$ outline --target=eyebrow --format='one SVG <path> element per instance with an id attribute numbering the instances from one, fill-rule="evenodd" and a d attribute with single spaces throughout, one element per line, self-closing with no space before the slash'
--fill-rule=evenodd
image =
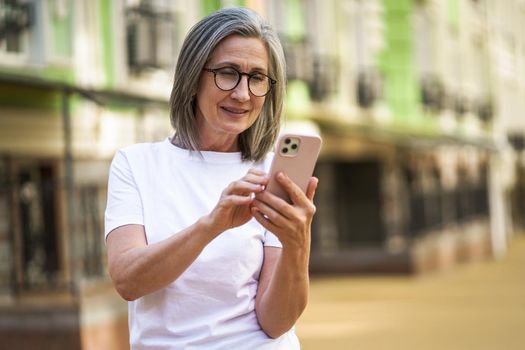
<path id="1" fill-rule="evenodd" d="M 230 66 L 239 70 L 241 69 L 240 65 L 236 63 L 228 61 L 223 61 L 225 62 L 219 62 L 215 63 L 216 66 L 221 67 Z M 251 68 L 250 72 L 256 71 L 264 74 L 268 74 L 268 70 L 261 67 L 257 67 L 257 66 Z"/>

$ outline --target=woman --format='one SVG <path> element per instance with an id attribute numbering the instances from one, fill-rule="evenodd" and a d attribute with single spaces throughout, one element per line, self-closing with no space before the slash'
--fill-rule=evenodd
<path id="1" fill-rule="evenodd" d="M 318 179 L 311 178 L 306 195 L 282 173 L 277 179 L 293 200 L 290 204 L 263 190 L 268 181 L 267 172 L 272 156 L 267 155 L 278 134 L 285 81 L 285 67 L 282 49 L 276 35 L 258 15 L 248 9 L 230 8 L 211 14 L 193 27 L 183 44 L 177 65 L 171 100 L 171 121 L 176 131 L 174 137 L 158 143 L 134 145 L 119 151 L 112 162 L 109 179 L 106 215 L 106 234 L 109 270 L 116 289 L 128 302 L 131 349 L 299 349 L 299 343 L 292 327 L 306 306 L 308 290 L 308 267 L 311 223 L 315 210 L 313 199 Z"/>

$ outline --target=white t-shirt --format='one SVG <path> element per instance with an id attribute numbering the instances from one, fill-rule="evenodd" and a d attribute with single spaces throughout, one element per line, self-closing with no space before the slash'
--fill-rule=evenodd
<path id="1" fill-rule="evenodd" d="M 198 257 L 180 277 L 165 288 L 128 303 L 131 350 L 149 349 L 300 349 L 299 343 L 293 329 L 276 339 L 269 338 L 262 330 L 258 323 L 255 312 L 255 299 L 265 246 L 282 247 L 277 238 L 253 219 L 244 225 L 224 232 L 209 243 Z M 271 155 L 261 162 L 241 162 L 241 153 L 201 152 L 202 156 L 198 153 L 178 148 L 167 139 L 163 142 L 133 145 L 118 151 L 111 165 L 108 187 L 108 200 L 105 219 L 105 237 L 114 229 L 125 224 L 139 224 L 144 226 L 148 244 L 159 242 L 191 225 L 214 208 L 224 188 L 233 181 L 242 178 L 250 168 L 254 167 L 268 171 Z"/>

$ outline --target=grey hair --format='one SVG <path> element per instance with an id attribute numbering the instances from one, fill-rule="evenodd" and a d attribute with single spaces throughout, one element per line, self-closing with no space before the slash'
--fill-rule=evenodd
<path id="1" fill-rule="evenodd" d="M 190 150 L 199 151 L 199 136 L 195 118 L 195 97 L 202 70 L 216 47 L 222 40 L 231 35 L 240 35 L 245 37 L 261 39 L 267 49 L 269 62 L 268 75 L 277 81 L 266 97 L 261 113 L 252 126 L 239 135 L 239 146 L 243 160 L 260 161 L 272 147 L 279 132 L 285 91 L 286 75 L 286 66 L 282 47 L 276 33 L 265 20 L 254 11 L 244 8 L 224 8 L 209 15 L 193 26 L 183 42 L 176 67 L 173 86 L 170 101 L 170 119 L 175 132 L 175 138 L 180 145 Z"/>

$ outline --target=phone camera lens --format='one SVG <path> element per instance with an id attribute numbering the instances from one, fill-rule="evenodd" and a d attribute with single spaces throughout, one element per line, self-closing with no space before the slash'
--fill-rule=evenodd
<path id="1" fill-rule="evenodd" d="M 286 147 L 285 146 L 282 150 L 282 153 L 287 153 L 288 152 L 288 148 Z"/>
<path id="2" fill-rule="evenodd" d="M 290 138 L 286 138 L 284 142 L 286 144 L 290 144 L 291 143 L 291 139 Z"/>
<path id="3" fill-rule="evenodd" d="M 296 150 L 298 146 L 297 144 L 292 144 L 291 146 L 292 150 Z"/>

